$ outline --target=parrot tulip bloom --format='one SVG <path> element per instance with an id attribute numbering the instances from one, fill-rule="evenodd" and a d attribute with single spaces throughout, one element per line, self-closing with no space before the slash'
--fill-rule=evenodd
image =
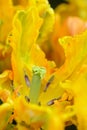
<path id="1" fill-rule="evenodd" d="M 56 10 L 52 9 L 48 1 L 49 0 L 7 0 L 7 2 L 0 0 L 0 8 L 1 6 L 0 15 L 0 71 L 0 127 L 1 130 L 59 130 L 57 129 L 64 130 L 68 126 L 74 124 L 78 130 L 87 130 L 87 102 L 87 52 L 87 25 L 86 18 L 87 20 L 87 15 L 80 15 L 86 11 L 85 1 L 80 0 L 80 3 L 71 1 L 67 6 L 63 4 L 55 9 Z M 70 7 L 67 13 L 66 7 Z M 75 12 L 77 6 L 78 8 L 77 12 Z M 8 13 L 11 12 L 11 15 Z"/>

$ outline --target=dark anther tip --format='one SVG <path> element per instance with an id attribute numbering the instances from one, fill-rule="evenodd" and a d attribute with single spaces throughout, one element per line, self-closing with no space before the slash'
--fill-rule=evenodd
<path id="1" fill-rule="evenodd" d="M 25 77 L 24 75 L 25 78 L 26 84 L 29 88 L 30 85 L 30 81 L 29 78 L 25 73 Z"/>
<path id="2" fill-rule="evenodd" d="M 25 96 L 25 100 L 29 103 L 30 102 L 30 98 L 27 96 Z"/>
<path id="3" fill-rule="evenodd" d="M 13 125 L 17 125 L 17 121 L 14 119 L 13 118 L 12 123 Z"/>
<path id="4" fill-rule="evenodd" d="M 4 104 L 3 103 L 3 102 L 0 98 L 0 105 Z"/>

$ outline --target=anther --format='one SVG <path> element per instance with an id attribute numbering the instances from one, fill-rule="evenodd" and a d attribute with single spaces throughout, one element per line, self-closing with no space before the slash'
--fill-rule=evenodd
<path id="1" fill-rule="evenodd" d="M 13 119 L 12 122 L 13 125 L 17 125 L 17 123 L 15 119 Z"/>
<path id="2" fill-rule="evenodd" d="M 3 103 L 3 102 L 0 98 L 0 105 L 4 104 Z"/>
<path id="3" fill-rule="evenodd" d="M 29 78 L 25 73 L 25 77 L 24 75 L 26 83 L 28 87 L 30 86 L 30 82 Z"/>
<path id="4" fill-rule="evenodd" d="M 29 104 L 30 100 L 28 96 L 25 96 L 25 97 L 26 100 Z"/>
<path id="5" fill-rule="evenodd" d="M 59 98 L 55 98 L 47 102 L 48 107 L 49 106 L 53 105 L 55 101 L 61 99 L 61 97 L 57 97 Z"/>
<path id="6" fill-rule="evenodd" d="M 51 77 L 48 81 L 45 87 L 44 92 L 46 92 L 49 86 L 52 82 L 54 79 L 54 75 L 52 76 Z"/>
<path id="7" fill-rule="evenodd" d="M 53 105 L 55 100 L 57 99 L 55 98 L 53 99 L 48 102 L 47 103 L 48 107 L 49 106 Z"/>

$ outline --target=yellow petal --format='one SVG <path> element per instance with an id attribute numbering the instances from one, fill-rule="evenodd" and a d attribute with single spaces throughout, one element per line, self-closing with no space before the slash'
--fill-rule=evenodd
<path id="1" fill-rule="evenodd" d="M 1 122 L 0 123 L 0 127 L 2 130 L 5 129 L 9 121 L 10 117 L 12 113 L 12 105 L 7 103 L 5 103 L 1 105 L 0 108 L 0 118 Z"/>
<path id="2" fill-rule="evenodd" d="M 24 11 L 19 11 L 16 15 L 14 19 L 13 29 L 12 34 L 13 35 L 12 38 L 11 45 L 13 50 L 12 55 L 12 65 L 14 76 L 14 80 L 15 86 L 21 85 L 25 86 L 26 89 L 28 89 L 26 86 L 26 83 L 24 77 L 27 66 L 29 66 L 29 61 L 30 63 L 29 59 L 30 61 L 29 53 L 32 47 L 36 40 L 39 33 L 39 29 L 42 23 L 42 19 L 39 17 L 38 12 L 36 8 L 37 7 L 30 7 L 32 8 L 28 8 L 30 9 L 26 11 L 22 10 Z M 27 92 L 29 90 L 25 91 Z"/>
<path id="3" fill-rule="evenodd" d="M 77 35 L 73 37 L 64 37 L 59 40 L 60 42 L 60 43 L 64 49 L 65 55 L 65 62 L 60 68 L 57 73 L 58 75 L 57 74 L 57 79 L 63 79 L 63 80 L 68 78 L 73 72 L 73 71 L 79 67 L 80 67 L 80 66 L 87 54 L 86 50 L 87 46 L 86 42 L 87 32 L 86 30 L 85 32 L 79 35 Z"/>
<path id="4" fill-rule="evenodd" d="M 0 18 L 1 22 L 0 27 L 0 42 L 4 43 L 3 42 L 5 43 L 6 38 L 9 32 L 10 30 L 11 32 L 12 26 L 12 21 L 14 13 L 14 9 L 12 5 L 11 0 L 4 1 L 0 0 Z M 10 16 L 9 14 L 10 11 Z"/>
<path id="5" fill-rule="evenodd" d="M 37 129 L 39 129 L 41 127 L 47 130 L 54 130 L 52 129 L 59 130 L 57 129 L 63 130 L 63 122 L 60 116 L 57 116 L 57 114 L 54 108 L 54 111 L 49 108 L 45 107 L 40 107 L 36 105 L 29 104 L 22 98 L 24 97 L 21 97 L 15 101 L 15 108 L 14 106 L 15 112 L 15 117 L 19 124 L 22 126 L 24 125 L 25 127 L 30 125 L 30 128 Z M 22 111 L 23 109 L 24 113 L 22 115 Z"/>

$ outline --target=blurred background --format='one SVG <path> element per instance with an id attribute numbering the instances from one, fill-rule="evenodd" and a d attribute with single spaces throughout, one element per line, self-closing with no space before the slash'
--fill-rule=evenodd
<path id="1" fill-rule="evenodd" d="M 49 0 L 50 3 L 53 8 L 54 8 L 58 5 L 62 3 L 69 3 L 65 0 Z"/>

